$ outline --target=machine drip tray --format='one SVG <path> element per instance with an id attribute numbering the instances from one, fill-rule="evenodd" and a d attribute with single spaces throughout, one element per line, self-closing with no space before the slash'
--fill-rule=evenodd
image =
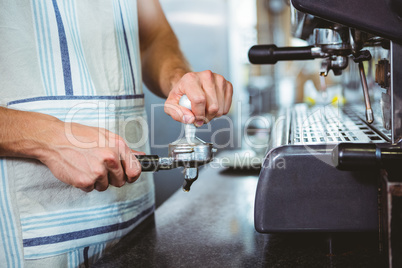
<path id="1" fill-rule="evenodd" d="M 382 127 L 382 122 L 380 116 L 376 116 L 375 122 L 369 125 L 362 119 L 364 115 L 360 116 L 359 111 L 365 111 L 359 107 L 335 107 L 331 105 L 309 108 L 307 105 L 301 104 L 295 106 L 291 113 L 292 118 L 290 128 L 290 144 L 300 145 L 323 144 L 335 144 L 343 142 L 370 143 L 382 143 L 390 141 L 390 133 Z"/>
<path id="2" fill-rule="evenodd" d="M 341 109 L 332 106 L 309 108 L 305 105 L 296 105 L 290 113 L 291 117 L 287 126 L 288 130 L 272 130 L 278 133 L 288 133 L 288 143 L 271 149 L 266 156 L 259 176 L 255 204 L 255 226 L 258 231 L 264 233 L 291 232 L 339 232 L 372 231 L 378 230 L 378 181 L 380 170 L 375 167 L 360 171 L 343 171 L 336 168 L 332 160 L 332 151 L 338 143 L 350 142 L 359 143 L 388 143 L 388 136 L 365 124 L 358 115 L 350 110 L 346 112 Z"/>

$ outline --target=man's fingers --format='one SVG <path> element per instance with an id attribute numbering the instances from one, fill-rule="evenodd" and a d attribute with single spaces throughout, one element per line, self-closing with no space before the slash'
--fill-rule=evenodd
<path id="1" fill-rule="evenodd" d="M 208 74 L 210 73 L 206 74 L 206 79 L 203 80 L 202 88 L 205 93 L 206 98 L 206 102 L 204 107 L 206 120 L 207 123 L 213 119 L 218 114 L 220 105 L 219 98 L 219 93 L 217 89 L 218 89 L 215 83 L 214 74 Z"/>
<path id="2" fill-rule="evenodd" d="M 108 170 L 108 180 L 109 184 L 114 185 L 112 186 L 120 187 L 124 185 L 126 181 L 125 174 L 120 160 L 117 156 L 115 159 L 107 161 L 106 166 Z"/>
<path id="3" fill-rule="evenodd" d="M 109 185 L 108 177 L 106 176 L 104 176 L 100 178 L 95 182 L 94 187 L 94 189 L 98 191 L 103 191 L 107 190 L 107 189 Z"/>
<path id="4" fill-rule="evenodd" d="M 91 172 L 91 175 L 87 174 L 78 179 L 74 186 L 86 192 L 90 192 L 94 190 L 94 189 L 98 191 L 104 191 L 108 188 L 109 184 L 108 177 L 108 172 L 104 164 L 100 164 L 94 166 Z"/>
<path id="5" fill-rule="evenodd" d="M 188 109 L 179 105 L 174 103 L 173 101 L 168 99 L 165 103 L 164 108 L 165 113 L 169 115 L 175 120 L 184 123 L 189 124 L 194 122 L 195 118 L 193 113 Z"/>
<path id="6" fill-rule="evenodd" d="M 81 190 L 88 193 L 89 192 L 93 191 L 94 189 L 94 185 L 90 186 L 81 188 L 78 189 L 82 189 Z"/>
<path id="7" fill-rule="evenodd" d="M 145 153 L 131 150 L 131 149 L 126 146 L 124 153 L 121 154 L 122 159 L 121 160 L 122 165 L 127 179 L 127 182 L 132 183 L 136 181 L 139 177 L 141 173 L 141 166 L 138 160 L 135 156 L 135 154 L 139 154 L 143 155 Z"/>
<path id="8" fill-rule="evenodd" d="M 224 94 L 224 98 L 225 102 L 223 114 L 226 115 L 229 111 L 232 103 L 233 89 L 233 85 L 228 81 L 226 81 L 226 86 Z"/>
<path id="9" fill-rule="evenodd" d="M 204 122 L 210 122 L 214 117 L 219 117 L 229 112 L 232 101 L 233 88 L 231 83 L 226 80 L 223 76 L 214 73 L 210 71 L 204 71 L 197 73 L 188 73 L 178 82 L 170 93 L 165 105 L 165 112 L 177 121 L 185 123 L 193 123 L 197 126 L 202 126 Z M 188 110 L 179 106 L 178 105 L 180 98 L 185 93 L 191 102 L 191 112 Z"/>
<path id="10" fill-rule="evenodd" d="M 174 104 L 178 104 L 179 100 L 182 95 L 186 94 L 191 103 L 191 113 L 196 117 L 194 122 L 196 126 L 200 126 L 204 123 L 206 110 L 207 97 L 205 91 L 203 90 L 200 78 L 197 73 L 187 73 L 178 84 L 176 89 L 174 90 L 172 95 Z M 188 110 L 180 108 L 184 112 L 183 116 L 189 115 L 187 112 Z M 178 94 L 175 93 L 178 92 Z"/>

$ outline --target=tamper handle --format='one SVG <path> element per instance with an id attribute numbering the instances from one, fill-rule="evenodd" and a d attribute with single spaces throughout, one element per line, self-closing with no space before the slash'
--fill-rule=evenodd
<path id="1" fill-rule="evenodd" d="M 185 124 L 185 135 L 187 140 L 190 145 L 195 137 L 196 127 L 192 124 Z M 188 98 L 187 95 L 183 95 L 180 99 L 179 101 L 179 105 L 191 110 L 191 102 Z"/>

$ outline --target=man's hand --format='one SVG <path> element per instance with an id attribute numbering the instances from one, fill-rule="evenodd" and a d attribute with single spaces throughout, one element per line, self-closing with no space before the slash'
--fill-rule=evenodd
<path id="1" fill-rule="evenodd" d="M 233 90 L 231 83 L 227 81 L 221 76 L 210 71 L 196 72 L 191 72 L 191 69 L 180 48 L 178 41 L 165 16 L 158 0 L 138 0 L 139 30 L 139 35 L 143 76 L 144 82 L 151 91 L 161 97 L 168 97 L 165 106 L 165 112 L 172 116 L 175 120 L 186 123 L 195 123 L 196 126 L 201 126 L 204 122 L 208 122 L 212 119 L 228 113 L 230 108 Z M 192 111 L 178 105 L 180 99 L 185 93 L 192 104 Z"/>
<path id="2" fill-rule="evenodd" d="M 187 123 L 193 123 L 198 127 L 210 121 L 215 117 L 219 117 L 228 113 L 231 105 L 232 100 L 233 88 L 231 83 L 225 80 L 223 76 L 214 73 L 210 71 L 205 71 L 201 72 L 190 72 L 184 75 L 173 87 L 165 103 L 165 112 L 170 115 L 174 119 L 180 122 Z M 186 94 L 191 102 L 191 111 L 188 109 L 179 105 L 179 99 Z"/>
<path id="3" fill-rule="evenodd" d="M 103 191 L 107 189 L 109 184 L 120 188 L 126 182 L 133 182 L 138 179 L 141 172 L 141 167 L 134 154 L 144 154 L 131 150 L 126 144 L 123 138 L 105 129 L 86 126 L 75 123 L 66 123 L 48 115 L 31 112 L 19 111 L 0 107 L 0 156 L 28 158 L 37 159 L 46 165 L 57 179 L 88 192 L 94 190 Z"/>
<path id="4" fill-rule="evenodd" d="M 59 180 L 88 192 L 94 190 L 103 191 L 107 189 L 109 184 L 118 187 L 122 186 L 127 182 L 133 182 L 137 180 L 141 172 L 141 167 L 134 154 L 142 154 L 144 153 L 134 151 L 129 148 L 121 137 L 105 129 L 90 127 L 74 123 L 63 123 L 65 131 L 62 135 L 57 135 L 49 144 L 46 149 L 46 152 L 39 160 L 45 164 Z"/>

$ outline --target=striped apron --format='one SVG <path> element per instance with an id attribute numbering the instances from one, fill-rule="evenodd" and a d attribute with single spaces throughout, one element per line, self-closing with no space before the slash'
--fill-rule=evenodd
<path id="1" fill-rule="evenodd" d="M 136 0 L 0 0 L 0 105 L 14 109 L 46 113 L 67 122 L 75 122 L 90 126 L 105 128 L 123 137 L 132 149 L 149 152 L 140 65 Z M 86 193 L 56 179 L 45 165 L 33 159 L 0 158 L 0 258 L 2 267 L 85 267 L 100 258 L 105 250 L 114 244 L 154 211 L 154 188 L 151 174 L 142 174 L 137 182 L 118 188 L 111 186 L 104 192 L 93 191 Z"/>

